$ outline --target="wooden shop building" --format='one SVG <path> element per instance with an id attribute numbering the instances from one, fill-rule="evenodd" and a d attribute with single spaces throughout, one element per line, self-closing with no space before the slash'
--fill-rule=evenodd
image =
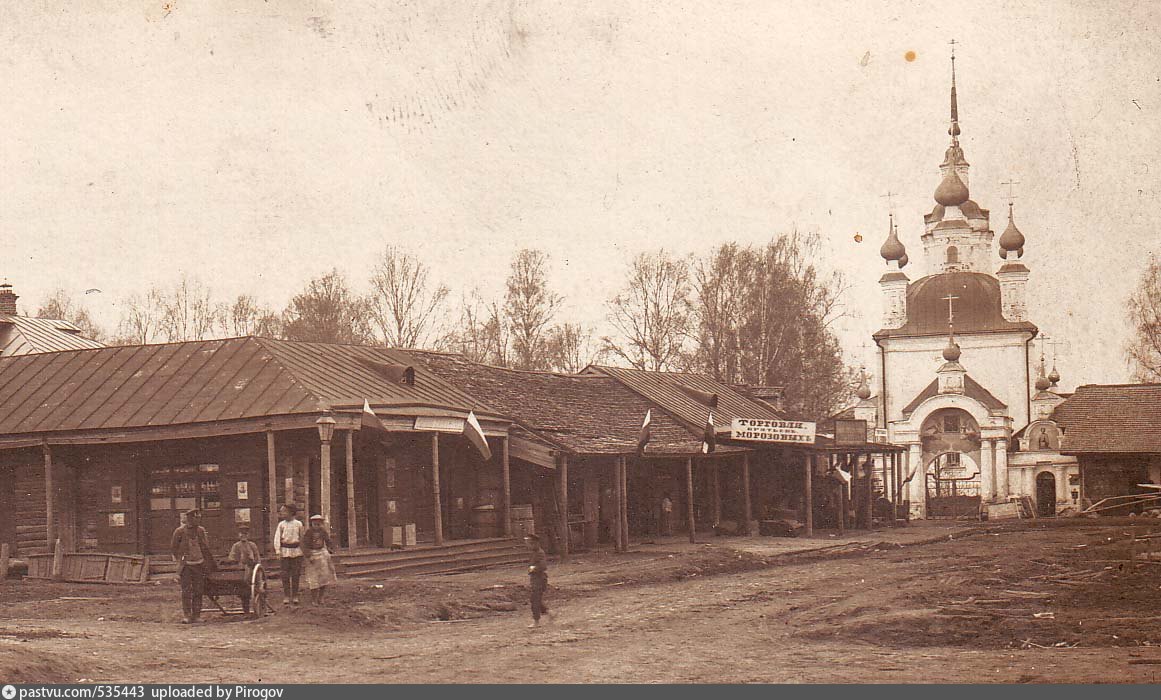
<path id="1" fill-rule="evenodd" d="M 756 443 L 730 439 L 734 418 L 776 422 L 786 418 L 771 405 L 703 375 L 628 370 L 594 366 L 577 375 L 517 371 L 472 363 L 456 354 L 247 338 L 76 350 L 0 358 L 0 538 L 17 556 L 46 552 L 58 539 L 67 551 L 168 555 L 170 537 L 185 509 L 200 507 L 214 549 L 225 552 L 239 524 L 248 524 L 253 537 L 268 547 L 280 504 L 293 502 L 325 516 L 340 545 L 352 549 L 513 536 L 536 528 L 558 552 L 605 546 L 617 548 L 670 531 L 694 537 L 717 530 L 748 532 L 760 521 L 799 520 L 811 532 L 814 522 L 871 526 L 871 479 L 855 482 L 849 492 L 855 518 L 833 520 L 848 509 L 827 476 L 842 468 L 859 480 L 858 464 L 872 454 L 891 454 L 895 447 L 870 444 L 840 447 L 824 436 L 812 444 Z M 486 459 L 464 432 L 469 412 L 477 417 L 492 455 Z M 712 412 L 716 449 L 702 452 Z M 648 443 L 637 451 L 645 414 L 651 417 Z M 673 507 L 667 523 L 661 508 L 666 496 Z"/>

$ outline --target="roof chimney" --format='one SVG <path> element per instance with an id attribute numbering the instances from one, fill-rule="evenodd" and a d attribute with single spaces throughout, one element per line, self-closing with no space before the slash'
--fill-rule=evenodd
<path id="1" fill-rule="evenodd" d="M 17 315 L 17 311 L 16 302 L 19 297 L 12 291 L 11 284 L 4 283 L 0 285 L 0 315 Z"/>

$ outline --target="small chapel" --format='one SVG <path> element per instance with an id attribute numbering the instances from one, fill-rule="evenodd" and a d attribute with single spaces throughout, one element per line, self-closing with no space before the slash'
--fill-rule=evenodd
<path id="1" fill-rule="evenodd" d="M 1011 501 L 1049 517 L 1080 502 L 1076 457 L 1060 455 L 1060 432 L 1052 420 L 1053 409 L 1067 397 L 1057 387 L 1060 377 L 1055 366 L 1046 374 L 1042 341 L 1038 363 L 1033 345 L 1040 331 L 1030 319 L 1025 296 L 1031 270 L 1022 260 L 1027 240 L 1017 226 L 1011 201 L 1004 231 L 996 240 L 988 211 L 971 198 L 969 166 L 962 146 L 953 52 L 951 70 L 949 145 L 942 161 L 932 210 L 924 216 L 920 270 L 915 270 L 891 212 L 887 236 L 879 251 L 887 269 L 879 281 L 883 296 L 882 328 L 872 336 L 879 350 L 875 396 L 865 372 L 853 413 L 876 427 L 887 442 L 907 447 L 906 475 L 897 498 L 908 503 L 910 518 L 970 517 Z"/>

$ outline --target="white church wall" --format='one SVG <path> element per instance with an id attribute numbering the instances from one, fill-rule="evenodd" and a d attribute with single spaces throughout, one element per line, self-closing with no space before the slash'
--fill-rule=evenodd
<path id="1" fill-rule="evenodd" d="M 1028 423 L 1028 379 L 1026 375 L 1025 350 L 1026 333 L 975 334 L 955 337 L 963 352 L 960 362 L 971 377 L 1000 400 L 1007 404 L 1013 427 L 1017 429 Z M 886 352 L 886 412 L 889 421 L 901 420 L 903 408 L 936 378 L 936 370 L 945 362 L 941 353 L 947 342 L 946 335 L 917 338 L 889 338 L 882 341 Z"/>

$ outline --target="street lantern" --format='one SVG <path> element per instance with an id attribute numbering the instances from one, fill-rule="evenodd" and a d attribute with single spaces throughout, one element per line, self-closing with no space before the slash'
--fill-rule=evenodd
<path id="1" fill-rule="evenodd" d="M 316 423 L 320 439 L 325 444 L 329 444 L 332 440 L 336 425 L 336 421 L 332 416 L 324 415 L 317 420 Z"/>

